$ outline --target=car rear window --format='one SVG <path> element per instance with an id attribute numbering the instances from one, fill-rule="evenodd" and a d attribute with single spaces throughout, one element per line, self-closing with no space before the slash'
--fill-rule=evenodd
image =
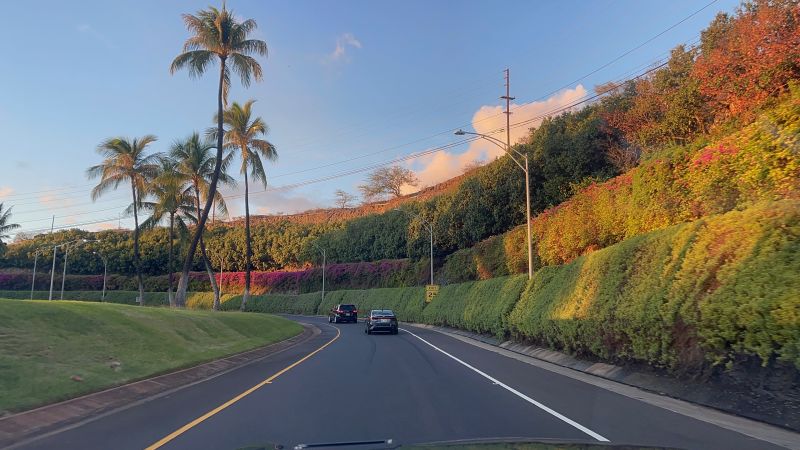
<path id="1" fill-rule="evenodd" d="M 339 309 L 345 311 L 352 311 L 356 309 L 354 305 L 340 305 Z"/>
<path id="2" fill-rule="evenodd" d="M 394 314 L 392 310 L 383 310 L 382 309 L 381 314 L 389 316 L 393 316 Z"/>

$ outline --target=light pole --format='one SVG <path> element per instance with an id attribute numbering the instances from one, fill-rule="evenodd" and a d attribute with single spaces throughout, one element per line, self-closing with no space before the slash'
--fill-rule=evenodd
<path id="1" fill-rule="evenodd" d="M 67 251 L 65 251 L 65 255 L 63 277 L 65 277 L 66 273 L 67 254 L 68 250 L 70 244 L 81 242 L 86 242 L 86 239 L 76 239 L 78 240 L 71 241 L 54 246 L 53 251 L 53 262 L 51 272 L 51 278 L 49 296 L 48 300 L 52 300 L 53 294 L 54 278 L 54 274 L 56 262 L 57 250 L 58 248 L 63 246 L 67 247 Z M 61 298 L 63 301 L 64 280 L 62 277 L 62 285 Z"/>
<path id="2" fill-rule="evenodd" d="M 107 258 L 100 253 L 94 250 L 93 254 L 99 256 L 103 262 L 104 266 L 103 284 L 102 291 L 101 302 L 104 302 L 106 291 L 107 269 Z"/>
<path id="3" fill-rule="evenodd" d="M 422 216 L 397 208 L 393 210 L 404 213 L 417 218 L 427 226 L 430 234 L 430 284 L 433 285 L 434 283 L 433 245 L 433 231 L 432 222 L 425 220 Z"/>
<path id="4" fill-rule="evenodd" d="M 36 270 L 37 270 L 38 255 L 43 249 L 44 248 L 40 248 L 35 251 L 35 255 L 33 271 L 31 290 L 31 294 L 30 299 L 33 300 L 34 289 L 35 283 Z"/>
<path id="5" fill-rule="evenodd" d="M 315 243 L 311 242 L 312 245 L 321 253 L 322 257 L 322 300 L 324 303 L 325 291 L 325 280 L 326 258 L 326 251 Z"/>
<path id="6" fill-rule="evenodd" d="M 459 136 L 466 135 L 474 135 L 485 139 L 503 149 L 517 166 L 524 172 L 525 176 L 526 204 L 527 239 L 528 255 L 528 274 L 530 280 L 533 274 L 533 254 L 531 232 L 531 215 L 530 192 L 530 188 L 529 165 L 528 156 L 514 149 L 507 144 L 496 138 L 483 134 L 459 130 L 454 133 Z M 514 154 L 517 155 L 516 159 Z"/>

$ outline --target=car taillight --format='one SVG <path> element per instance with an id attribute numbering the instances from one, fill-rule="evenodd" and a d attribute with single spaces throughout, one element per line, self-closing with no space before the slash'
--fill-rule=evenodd
<path id="1" fill-rule="evenodd" d="M 351 312 L 356 313 L 359 311 L 356 309 Z"/>

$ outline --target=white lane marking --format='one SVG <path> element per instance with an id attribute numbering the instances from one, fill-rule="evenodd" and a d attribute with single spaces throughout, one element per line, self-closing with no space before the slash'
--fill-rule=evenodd
<path id="1" fill-rule="evenodd" d="M 528 396 L 509 386 L 496 379 L 466 362 L 445 351 L 405 328 L 400 328 L 404 331 L 415 337 L 431 347 L 447 356 L 468 368 L 519 397 L 568 424 L 576 428 L 595 439 L 602 442 L 610 442 L 607 438 L 576 422 L 552 409 Z"/>

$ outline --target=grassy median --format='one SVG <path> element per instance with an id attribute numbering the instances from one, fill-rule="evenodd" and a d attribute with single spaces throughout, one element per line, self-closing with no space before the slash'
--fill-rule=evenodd
<path id="1" fill-rule="evenodd" d="M 61 301 L 0 300 L 0 414 L 23 410 L 200 363 L 286 339 L 301 332 L 301 325 L 272 315 L 149 308 L 124 305 Z"/>

